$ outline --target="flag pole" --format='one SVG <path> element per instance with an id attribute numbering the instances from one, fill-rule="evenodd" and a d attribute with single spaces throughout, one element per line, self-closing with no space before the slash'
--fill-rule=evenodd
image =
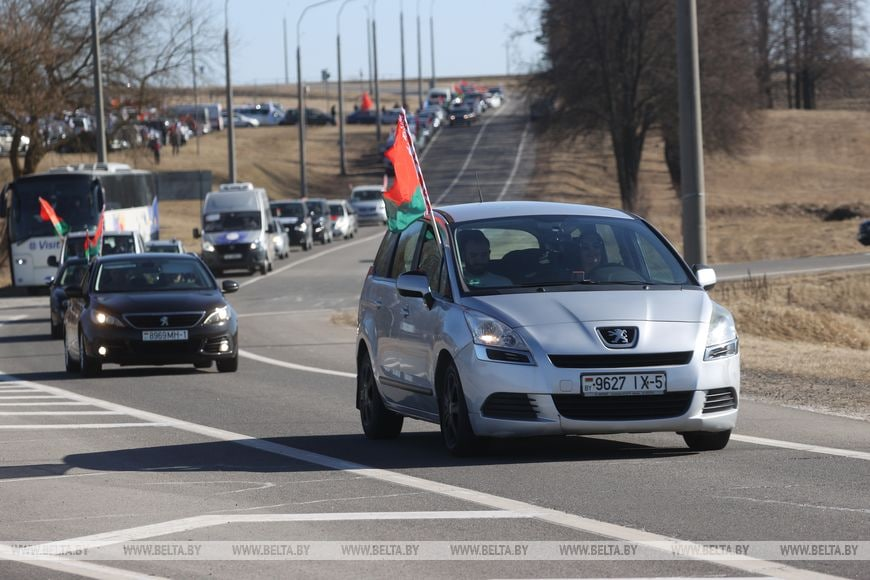
<path id="1" fill-rule="evenodd" d="M 400 116 L 406 140 L 409 143 L 418 179 L 420 183 L 427 212 L 432 222 L 435 238 L 438 245 L 443 247 L 443 243 L 430 200 L 428 189 L 423 176 L 414 141 L 411 136 L 408 125 L 406 111 L 401 107 Z"/>

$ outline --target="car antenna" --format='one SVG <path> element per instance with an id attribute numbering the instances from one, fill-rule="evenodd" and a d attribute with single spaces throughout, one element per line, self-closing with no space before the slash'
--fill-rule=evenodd
<path id="1" fill-rule="evenodd" d="M 476 170 L 475 174 L 478 194 L 480 203 L 484 202 L 480 186 L 479 178 L 479 174 Z"/>

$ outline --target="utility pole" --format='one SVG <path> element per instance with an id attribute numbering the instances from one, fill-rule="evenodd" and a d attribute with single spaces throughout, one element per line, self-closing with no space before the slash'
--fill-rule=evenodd
<path id="1" fill-rule="evenodd" d="M 285 81 L 285 85 L 289 85 L 289 66 L 288 49 L 287 28 L 287 24 L 286 13 L 283 18 L 283 32 L 284 54 L 284 63 Z"/>
<path id="2" fill-rule="evenodd" d="M 339 140 L 340 166 L 340 176 L 347 176 L 346 162 L 345 123 L 343 100 L 342 62 L 341 51 L 340 22 L 341 15 L 344 8 L 348 3 L 355 0 L 344 0 L 341 5 L 337 13 L 336 20 L 336 33 L 338 89 L 338 112 Z"/>
<path id="3" fill-rule="evenodd" d="M 699 73 L 697 15 L 696 0 L 677 0 L 677 41 L 679 84 L 679 111 L 682 216 L 684 255 L 689 265 L 706 263 L 706 239 L 703 149 Z"/>
<path id="4" fill-rule="evenodd" d="M 419 106 L 421 109 L 423 105 L 422 86 L 422 61 L 421 38 L 421 28 L 419 4 L 420 0 L 417 0 L 416 28 L 417 30 L 417 53 L 418 75 L 418 80 L 417 85 Z"/>
<path id="5" fill-rule="evenodd" d="M 381 109 L 378 76 L 377 48 L 376 29 L 376 19 L 374 9 L 372 12 L 372 44 L 373 50 L 374 80 L 375 103 L 376 111 L 376 139 L 378 144 L 380 144 L 382 136 L 381 125 Z M 377 0 L 372 0 L 373 8 Z"/>
<path id="6" fill-rule="evenodd" d="M 429 88 L 431 89 L 435 87 L 436 78 L 435 67 L 435 51 L 434 28 L 433 7 L 434 0 L 430 0 L 430 17 L 429 21 L 430 27 L 430 43 L 431 65 L 431 76 Z"/>
<path id="7" fill-rule="evenodd" d="M 99 36 L 99 19 L 98 8 L 95 0 L 91 0 L 92 47 L 92 51 L 94 60 L 94 92 L 96 117 L 97 147 L 98 163 L 106 163 L 107 159 L 107 155 L 104 102 L 103 92 Z"/>
<path id="8" fill-rule="evenodd" d="M 405 62 L 404 28 L 404 23 L 403 0 L 400 0 L 400 12 L 399 16 L 400 22 L 400 44 L 401 66 L 401 107 L 406 107 L 407 100 L 406 89 Z"/>
<path id="9" fill-rule="evenodd" d="M 192 5 L 191 4 L 190 19 L 191 56 L 192 63 L 193 83 L 194 111 L 194 134 L 196 145 L 197 156 L 200 156 L 200 145 L 199 136 L 202 128 L 200 124 L 199 115 L 197 83 L 196 58 L 194 38 L 193 16 Z M 205 122 L 204 117 L 202 122 Z"/>
<path id="10" fill-rule="evenodd" d="M 228 4 L 229 0 L 225 0 L 225 33 L 224 37 L 225 49 L 226 94 L 228 127 L 228 157 L 229 179 L 229 183 L 237 183 L 237 178 L 235 152 L 234 129 L 233 100 L 233 95 L 231 77 L 231 69 L 230 46 L 228 23 Z"/>

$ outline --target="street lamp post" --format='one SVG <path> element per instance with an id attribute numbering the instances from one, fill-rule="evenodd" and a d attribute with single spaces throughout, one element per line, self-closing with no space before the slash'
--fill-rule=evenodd
<path id="1" fill-rule="evenodd" d="M 336 28 L 337 32 L 336 39 L 337 52 L 338 112 L 339 138 L 340 168 L 340 175 L 347 176 L 346 163 L 345 129 L 344 124 L 345 122 L 343 101 L 342 65 L 341 52 L 340 19 L 343 10 L 346 5 L 355 0 L 344 0 L 339 9 L 336 18 Z"/>
<path id="2" fill-rule="evenodd" d="M 378 76 L 377 42 L 376 29 L 376 14 L 375 9 L 377 0 L 371 0 L 372 12 L 371 10 L 372 23 L 372 44 L 374 80 L 375 105 L 376 109 L 375 113 L 376 121 L 376 140 L 379 145 L 382 137 L 381 126 L 381 109 Z"/>
<path id="3" fill-rule="evenodd" d="M 228 6 L 229 0 L 225 0 L 225 30 L 224 41 L 225 45 L 226 95 L 228 127 L 228 153 L 229 183 L 237 183 L 234 132 L 233 103 L 233 95 L 231 79 L 231 70 L 230 47 L 228 21 Z"/>
<path id="4" fill-rule="evenodd" d="M 302 73 L 301 44 L 301 24 L 304 17 L 308 10 L 334 1 L 336 0 L 322 0 L 313 4 L 306 6 L 302 11 L 297 21 L 296 31 L 297 45 L 297 75 L 298 109 L 299 142 L 300 160 L 300 197 L 307 197 L 307 183 L 305 153 L 306 112 L 305 99 L 305 91 L 303 86 Z"/>
<path id="5" fill-rule="evenodd" d="M 201 128 L 199 119 L 197 82 L 196 57 L 194 39 L 194 30 L 193 13 L 191 10 L 190 17 L 191 54 L 193 80 L 194 116 L 193 114 L 194 128 L 194 135 L 196 143 L 196 147 L 197 155 L 200 156 L 200 146 L 199 135 Z"/>
<path id="6" fill-rule="evenodd" d="M 403 0 L 400 0 L 400 11 L 399 15 L 400 25 L 400 44 L 401 66 L 401 105 L 403 108 L 407 106 L 406 86 L 405 65 L 404 25 L 404 21 Z"/>
<path id="7" fill-rule="evenodd" d="M 430 42 L 431 64 L 431 70 L 430 89 L 434 88 L 436 79 L 435 66 L 435 51 L 434 28 L 433 8 L 434 0 L 430 0 L 430 17 L 429 21 L 430 27 Z"/>
<path id="8" fill-rule="evenodd" d="M 105 116 L 103 96 L 102 77 L 99 39 L 98 8 L 95 0 L 91 0 L 92 47 L 94 62 L 94 82 L 97 138 L 97 145 L 98 163 L 105 163 L 107 160 L 106 134 L 105 131 Z"/>
<path id="9" fill-rule="evenodd" d="M 418 79 L 417 86 L 418 94 L 419 106 L 421 109 L 423 105 L 422 88 L 422 61 L 421 38 L 421 26 L 420 17 L 419 0 L 417 0 L 416 29 L 417 27 L 417 51 Z"/>

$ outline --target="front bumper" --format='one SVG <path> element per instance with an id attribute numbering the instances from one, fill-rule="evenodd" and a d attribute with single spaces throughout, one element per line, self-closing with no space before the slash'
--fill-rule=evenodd
<path id="1" fill-rule="evenodd" d="M 261 266 L 267 262 L 267 253 L 265 247 L 259 247 L 252 250 L 249 246 L 240 244 L 229 246 L 216 245 L 214 251 L 210 252 L 202 252 L 202 257 L 207 266 L 212 270 L 242 269 L 253 270 Z"/>
<path id="2" fill-rule="evenodd" d="M 513 364 L 478 360 L 473 347 L 461 350 L 455 361 L 462 380 L 471 423 L 477 436 L 512 437 L 575 434 L 601 434 L 659 432 L 722 431 L 732 429 L 736 425 L 740 386 L 739 355 L 712 361 L 693 361 L 686 365 L 650 368 L 623 368 L 610 372 L 626 373 L 667 372 L 668 387 L 666 395 L 637 395 L 590 397 L 581 394 L 580 374 L 608 372 L 608 369 L 583 369 L 557 368 L 545 361 L 536 365 Z M 523 418 L 513 417 L 518 404 L 527 411 Z M 503 397 L 504 405 L 493 405 L 493 394 Z M 715 404 L 724 396 L 726 404 Z"/>

